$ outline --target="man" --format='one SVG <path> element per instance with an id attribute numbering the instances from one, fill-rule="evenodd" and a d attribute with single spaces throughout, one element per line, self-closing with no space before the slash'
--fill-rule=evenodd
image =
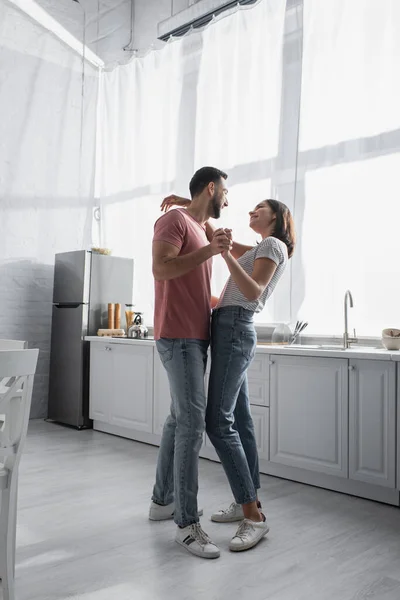
<path id="1" fill-rule="evenodd" d="M 223 230 L 217 230 L 210 243 L 206 238 L 205 223 L 210 217 L 219 218 L 221 211 L 227 204 L 226 174 L 214 167 L 204 167 L 195 173 L 190 183 L 191 204 L 189 208 L 172 210 L 156 221 L 153 242 L 153 272 L 155 280 L 155 303 L 154 334 L 157 349 L 168 376 L 172 402 L 169 416 L 165 423 L 159 452 L 156 476 L 149 516 L 150 520 L 163 520 L 173 517 L 177 526 L 176 541 L 193 554 L 206 558 L 217 558 L 220 554 L 219 550 L 202 529 L 200 524 L 197 504 L 198 480 L 198 458 L 205 428 L 206 397 L 204 379 L 210 332 L 211 272 L 213 256 L 231 248 L 230 236 Z"/>

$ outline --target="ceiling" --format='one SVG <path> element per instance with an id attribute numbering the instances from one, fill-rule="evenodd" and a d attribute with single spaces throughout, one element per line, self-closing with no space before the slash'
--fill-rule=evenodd
<path id="1" fill-rule="evenodd" d="M 86 45 L 101 58 L 106 64 L 127 59 L 131 55 L 124 51 L 123 47 L 129 43 L 131 36 L 131 0 L 80 0 L 80 4 L 71 0 L 35 0 L 38 4 L 79 40 L 83 42 L 84 36 L 84 10 L 86 14 Z"/>

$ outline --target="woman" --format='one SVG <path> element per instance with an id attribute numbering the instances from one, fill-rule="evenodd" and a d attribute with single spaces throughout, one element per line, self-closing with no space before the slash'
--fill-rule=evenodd
<path id="1" fill-rule="evenodd" d="M 206 431 L 217 452 L 228 478 L 235 500 L 229 508 L 212 515 L 212 520 L 220 522 L 242 521 L 230 544 L 231 551 L 244 551 L 254 546 L 270 531 L 257 496 L 257 491 L 260 487 L 258 456 L 253 423 L 250 410 L 247 376 L 247 370 L 255 354 L 257 339 L 253 321 L 254 313 L 261 311 L 279 281 L 294 250 L 295 242 L 295 233 L 292 215 L 286 205 L 276 200 L 266 200 L 259 203 L 250 214 L 250 227 L 263 238 L 255 247 L 233 243 L 232 251 L 221 253 L 230 271 L 230 276 L 212 314 L 211 335 L 211 366 L 206 417 Z M 166 210 L 174 204 L 187 205 L 191 201 L 173 196 L 163 200 L 162 209 Z M 212 226 L 207 223 L 207 235 L 211 239 L 214 233 Z"/>

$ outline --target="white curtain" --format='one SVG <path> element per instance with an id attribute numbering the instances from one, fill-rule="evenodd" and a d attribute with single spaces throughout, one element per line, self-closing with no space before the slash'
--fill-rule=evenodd
<path id="1" fill-rule="evenodd" d="M 206 164 L 218 165 L 226 169 L 275 157 L 278 150 L 281 98 L 282 60 L 283 37 L 285 18 L 285 2 L 281 0 L 263 0 L 253 7 L 238 9 L 234 14 L 210 25 L 204 32 L 198 88 L 195 152 L 196 169 Z"/>
<path id="2" fill-rule="evenodd" d="M 96 110 L 98 85 L 97 70 L 86 62 L 84 95 L 82 88 L 82 58 L 49 32 L 4 0 L 0 0 L 0 138 L 0 256 L 12 259 L 30 259 L 50 265 L 54 264 L 54 252 L 86 248 L 91 242 L 95 158 L 93 141 L 96 134 Z"/>
<path id="3" fill-rule="evenodd" d="M 195 169 L 207 164 L 219 167 L 228 172 L 229 205 L 216 225 L 232 227 L 235 240 L 251 244 L 256 243 L 256 236 L 249 226 L 248 212 L 260 201 L 272 196 L 272 160 L 278 155 L 281 102 L 282 72 L 282 58 L 285 18 L 285 3 L 280 0 L 263 0 L 253 7 L 238 9 L 236 13 L 213 23 L 204 30 L 198 83 L 195 149 Z M 218 257 L 214 260 L 213 281 L 213 294 L 220 295 L 229 273 L 223 260 Z M 289 312 L 277 310 L 273 299 L 256 320 L 267 322 L 281 318 L 289 319 Z"/>
<path id="4" fill-rule="evenodd" d="M 281 62 L 285 13 L 285 3 L 281 0 L 263 0 L 254 7 L 244 9 L 211 24 L 203 31 L 169 43 L 165 48 L 104 75 L 103 84 L 104 111 L 102 117 L 101 141 L 102 163 L 100 184 L 104 227 L 103 240 L 116 253 L 135 257 L 135 305 L 146 313 L 147 322 L 153 321 L 153 281 L 151 269 L 151 243 L 154 222 L 160 214 L 159 207 L 164 194 L 172 191 L 188 196 L 188 184 L 194 170 L 209 163 L 229 172 L 230 192 L 230 206 L 220 224 L 232 227 L 238 240 L 255 244 L 256 236 L 248 227 L 248 211 L 261 200 L 271 195 L 271 161 L 278 149 L 281 94 Z M 221 292 L 228 274 L 223 260 L 217 256 L 214 262 L 214 292 Z M 274 311 L 272 302 L 260 319 L 266 321 L 272 320 Z"/>
<path id="5" fill-rule="evenodd" d="M 301 252 L 294 263 L 298 276 L 294 279 L 292 294 L 301 312 L 310 323 L 309 330 L 318 333 L 343 333 L 343 297 L 346 289 L 350 288 L 354 297 L 351 326 L 361 335 L 379 335 L 383 327 L 397 327 L 399 323 L 398 237 L 395 232 L 400 219 L 399 184 L 400 148 L 400 35 L 400 3 L 396 0 L 304 0 L 304 46 L 301 99 L 301 111 L 296 208 L 296 217 L 300 228 Z"/>
<path id="6" fill-rule="evenodd" d="M 400 124 L 400 72 L 399 68 L 400 46 L 399 34 L 400 20 L 400 3 L 396 0 L 323 0 L 304 0 L 304 45 L 302 79 L 300 151 L 312 149 L 377 135 L 397 129 Z"/>
<path id="7" fill-rule="evenodd" d="M 53 34 L 10 3 L 0 0 L 0 271 L 1 303 L 0 337 L 28 340 L 30 346 L 41 348 L 32 402 L 31 418 L 44 418 L 47 414 L 48 369 L 51 323 L 54 255 L 58 252 L 86 249 L 91 246 L 95 161 L 96 114 L 98 83 L 98 70 L 86 62 L 84 88 L 82 89 L 82 58 Z"/>
<path id="8" fill-rule="evenodd" d="M 103 73 L 102 83 L 103 105 L 101 142 L 101 159 L 103 167 L 101 174 L 101 195 L 104 201 L 123 194 L 128 198 L 140 194 L 143 188 L 147 191 L 153 189 L 158 190 L 162 184 L 171 183 L 175 180 L 178 130 L 178 121 L 182 88 L 182 62 L 181 55 L 182 41 L 168 43 L 162 50 L 150 52 L 146 57 L 132 60 L 129 64 L 117 67 L 114 71 Z"/>
<path id="9" fill-rule="evenodd" d="M 146 313 L 147 322 L 152 322 L 154 288 L 151 266 L 151 244 L 155 220 L 161 215 L 159 206 L 164 195 L 173 188 L 176 175 L 176 162 L 183 69 L 182 56 L 182 40 L 168 43 L 161 51 L 153 51 L 143 58 L 133 60 L 128 64 L 102 75 L 99 141 L 100 152 L 99 187 L 102 215 L 102 243 L 112 249 L 114 255 L 134 257 L 135 271 L 134 300 L 136 307 Z"/>

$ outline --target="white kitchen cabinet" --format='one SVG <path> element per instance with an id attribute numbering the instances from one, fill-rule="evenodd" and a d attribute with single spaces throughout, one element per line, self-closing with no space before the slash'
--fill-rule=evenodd
<path id="1" fill-rule="evenodd" d="M 315 471 L 325 474 L 348 477 L 348 363 L 346 359 L 273 355 L 271 359 L 270 372 L 271 381 L 270 396 L 270 462 Z"/>
<path id="2" fill-rule="evenodd" d="M 154 353 L 154 386 L 153 433 L 161 437 L 165 421 L 170 412 L 171 399 L 169 387 L 169 383 L 167 373 L 159 357 L 157 350 L 155 348 Z M 207 445 L 208 452 L 206 452 L 208 458 L 219 460 L 210 441 L 206 439 L 206 434 L 204 437 L 204 446 Z M 210 361 L 208 360 L 207 370 L 205 376 L 205 390 L 207 394 L 209 373 Z"/>
<path id="3" fill-rule="evenodd" d="M 204 442 L 200 452 L 200 456 L 207 458 L 216 462 L 220 462 L 220 460 L 216 451 L 212 443 L 208 437 L 206 433 L 204 437 Z"/>
<path id="4" fill-rule="evenodd" d="M 254 423 L 255 435 L 258 453 L 260 459 L 269 460 L 269 410 L 267 407 L 255 406 L 251 406 L 251 411 Z M 220 462 L 219 458 L 212 444 L 207 435 L 205 437 L 205 444 L 201 452 L 201 455 L 206 458 Z"/>
<path id="5" fill-rule="evenodd" d="M 112 345 L 113 366 L 115 374 L 113 380 L 113 398 L 110 411 L 110 424 L 142 432 L 152 433 L 153 429 L 153 346 L 148 345 L 116 343 Z"/>
<path id="6" fill-rule="evenodd" d="M 395 363 L 389 361 L 367 360 L 351 360 L 349 367 L 349 478 L 355 480 L 388 487 L 395 488 L 396 484 L 396 373 Z"/>
<path id="7" fill-rule="evenodd" d="M 252 405 L 251 408 L 255 431 L 255 435 L 259 459 L 269 460 L 269 408 L 261 406 L 256 406 Z"/>
<path id="8" fill-rule="evenodd" d="M 112 393 L 114 382 L 114 376 L 112 346 L 111 344 L 95 343 L 90 343 L 90 398 L 89 415 L 91 419 L 105 423 L 109 422 L 112 397 Z"/>
<path id="9" fill-rule="evenodd" d="M 400 491 L 400 363 L 397 361 L 397 388 L 396 401 L 397 423 L 397 444 L 396 442 L 397 450 L 397 471 L 396 482 L 396 486 Z"/>
<path id="10" fill-rule="evenodd" d="M 262 348 L 256 355 L 248 373 L 250 400 L 260 461 L 261 472 L 399 506 L 400 482 L 400 435 L 395 434 L 400 431 L 400 361 L 396 367 L 395 358 L 359 356 L 353 359 L 351 353 L 310 355 L 290 353 L 270 355 Z M 167 375 L 153 343 L 130 340 L 110 340 L 90 338 L 90 414 L 96 430 L 159 446 L 163 426 L 170 409 L 170 396 Z M 205 442 L 199 454 L 203 457 L 218 460 L 216 453 L 205 435 Z"/>
<path id="11" fill-rule="evenodd" d="M 170 411 L 171 399 L 169 387 L 169 383 L 167 373 L 159 357 L 157 350 L 155 348 L 154 353 L 154 403 L 153 426 L 153 433 L 161 436 L 162 434 L 164 424 Z"/>
<path id="12" fill-rule="evenodd" d="M 269 406 L 269 355 L 262 353 L 256 353 L 256 354 L 247 372 L 248 380 L 250 404 L 261 406 Z"/>

